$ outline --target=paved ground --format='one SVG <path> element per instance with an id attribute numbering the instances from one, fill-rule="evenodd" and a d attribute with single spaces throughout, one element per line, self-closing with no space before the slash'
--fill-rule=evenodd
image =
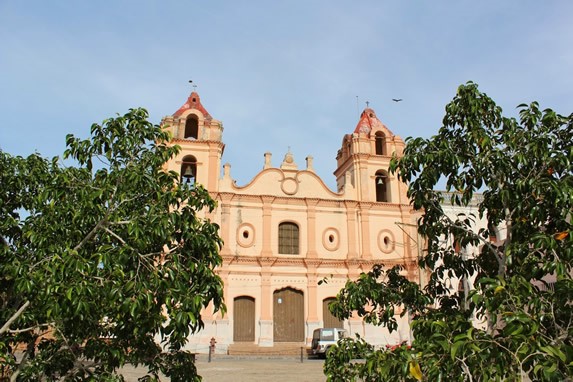
<path id="1" fill-rule="evenodd" d="M 246 357 L 242 358 L 219 358 L 213 357 L 212 362 L 208 362 L 206 357 L 199 357 L 196 362 L 198 372 L 203 378 L 203 382 L 249 382 L 253 381 L 258 382 L 268 381 L 279 382 L 325 382 L 326 378 L 323 373 L 323 367 L 324 361 L 316 359 L 306 359 L 301 363 L 299 358 L 282 358 L 272 359 L 250 358 Z M 142 372 L 130 367 L 125 367 L 122 373 L 128 382 L 136 382 L 138 377 L 144 375 Z"/>

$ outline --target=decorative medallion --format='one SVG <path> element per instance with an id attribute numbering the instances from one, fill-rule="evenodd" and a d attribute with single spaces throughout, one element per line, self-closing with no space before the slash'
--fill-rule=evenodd
<path id="1" fill-rule="evenodd" d="M 388 230 L 383 230 L 379 232 L 377 242 L 379 249 L 384 253 L 390 253 L 394 251 L 395 249 L 395 240 L 392 232 Z"/>
<path id="2" fill-rule="evenodd" d="M 247 223 L 243 223 L 237 228 L 237 232 L 236 236 L 237 240 L 237 244 L 244 248 L 250 247 L 254 244 L 255 232 L 254 228 L 251 224 Z"/>
<path id="3" fill-rule="evenodd" d="M 293 178 L 286 178 L 284 179 L 283 179 L 281 184 L 281 188 L 284 193 L 288 195 L 293 195 L 297 193 L 298 189 L 298 182 Z"/>
<path id="4" fill-rule="evenodd" d="M 334 251 L 338 249 L 340 244 L 340 241 L 339 236 L 340 238 L 339 232 L 336 228 L 330 227 L 324 231 L 322 239 L 323 244 L 324 248 L 330 251 Z"/>

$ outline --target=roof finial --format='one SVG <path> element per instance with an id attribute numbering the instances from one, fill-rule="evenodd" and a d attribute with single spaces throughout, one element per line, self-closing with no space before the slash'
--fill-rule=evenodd
<path id="1" fill-rule="evenodd" d="M 369 103 L 371 102 L 367 101 L 366 102 L 367 109 L 369 107 Z"/>
<path id="2" fill-rule="evenodd" d="M 194 81 L 190 80 L 188 81 L 191 85 L 192 83 L 193 91 L 196 92 L 197 85 L 192 82 Z"/>

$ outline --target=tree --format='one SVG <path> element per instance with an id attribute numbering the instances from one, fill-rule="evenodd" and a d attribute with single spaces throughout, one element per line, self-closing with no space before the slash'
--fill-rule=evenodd
<path id="1" fill-rule="evenodd" d="M 573 212 L 573 115 L 565 117 L 549 109 L 541 110 L 536 102 L 519 105 L 519 120 L 502 116 L 502 110 L 472 82 L 459 87 L 457 94 L 447 106 L 443 124 L 437 135 L 427 139 L 409 137 L 403 158 L 392 158 L 391 171 L 408 184 L 408 195 L 415 210 L 421 211 L 418 231 L 427 240 L 427 248 L 419 262 L 422 271 L 428 274 L 428 283 L 422 288 L 402 275 L 399 267 L 387 270 L 382 265 L 347 283 L 330 310 L 343 319 L 355 311 L 367 321 L 396 329 L 395 307 L 403 308 L 402 315 L 409 314 L 414 338 L 411 346 L 400 346 L 392 350 L 376 350 L 361 338 L 345 340 L 329 354 L 325 369 L 329 381 L 356 380 L 375 381 L 520 381 L 524 380 L 563 381 L 573 374 L 573 240 L 571 233 L 571 220 Z M 467 215 L 452 219 L 443 214 L 442 203 L 466 207 L 476 192 L 483 192 L 478 215 L 487 218 L 488 228 L 475 233 L 471 226 L 476 216 Z M 481 248 L 478 254 L 469 258 L 461 257 L 454 248 L 442 245 L 443 238 L 451 238 L 463 247 L 470 245 Z M 451 277 L 471 281 L 473 289 L 467 293 L 451 291 L 448 282 Z M 496 245 L 489 240 L 496 226 L 506 230 L 505 241 Z M 434 189 L 441 179 L 446 179 L 446 190 L 452 192 L 450 200 Z M 486 320 L 487 326 L 476 325 L 474 318 Z M 354 358 L 363 358 L 365 362 L 350 362 Z"/>
<path id="2" fill-rule="evenodd" d="M 91 139 L 81 140 L 69 134 L 66 139 L 67 147 L 63 157 L 76 165 L 66 167 L 58 157 L 48 161 L 37 154 L 22 159 L 0 151 L 0 182 L 3 191 L 0 203 L 0 235 L 3 239 L 0 262 L 0 360 L 3 370 L 11 369 L 12 380 L 75 380 L 105 381 L 122 380 L 116 371 L 124 364 L 144 365 L 148 370 L 146 381 L 156 380 L 160 372 L 177 381 L 200 380 L 195 369 L 193 355 L 183 350 L 189 335 L 202 328 L 201 309 L 211 306 L 214 312 L 225 309 L 222 299 L 222 281 L 213 271 L 221 263 L 218 225 L 200 217 L 203 211 L 212 211 L 216 204 L 202 187 L 179 184 L 179 174 L 163 170 L 165 162 L 179 151 L 179 147 L 169 145 L 169 133 L 147 121 L 148 115 L 144 109 L 132 109 L 126 114 L 91 126 Z M 14 356 L 18 346 L 23 350 L 23 357 L 16 364 Z"/>

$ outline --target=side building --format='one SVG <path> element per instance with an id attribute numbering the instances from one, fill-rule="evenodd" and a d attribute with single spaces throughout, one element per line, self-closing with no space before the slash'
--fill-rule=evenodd
<path id="1" fill-rule="evenodd" d="M 205 310 L 203 317 L 206 324 L 204 330 L 190 338 L 189 350 L 204 353 L 211 338 L 217 340 L 217 352 L 226 352 L 229 346 L 241 343 L 261 347 L 271 347 L 281 343 L 295 343 L 301 346 L 309 345 L 314 329 L 322 327 L 345 327 L 350 335 L 359 334 L 375 345 L 395 344 L 410 339 L 406 316 L 401 319 L 400 331 L 389 333 L 386 329 L 369 325 L 356 316 L 342 322 L 331 315 L 327 307 L 348 279 L 354 279 L 377 263 L 390 267 L 397 264 L 404 266 L 404 272 L 411 280 L 420 280 L 416 264 L 420 249 L 417 242 L 416 219 L 406 195 L 406 186 L 387 171 L 393 154 L 402 155 L 405 142 L 388 129 L 369 107 L 363 111 L 356 126 L 343 137 L 336 158 L 336 191 L 331 191 L 313 169 L 313 157 L 307 157 L 305 169 L 299 169 L 292 154 L 288 151 L 278 167 L 273 166 L 271 153 L 264 153 L 263 169 L 246 185 L 238 186 L 231 176 L 231 164 L 221 164 L 224 148 L 222 123 L 211 116 L 202 104 L 198 92 L 193 92 L 181 108 L 162 120 L 162 126 L 172 132 L 173 144 L 181 145 L 181 153 L 167 164 L 169 170 L 180 172 L 182 182 L 196 182 L 203 185 L 218 203 L 217 209 L 207 217 L 220 225 L 220 234 L 224 242 L 221 252 L 224 264 L 217 270 L 224 283 L 224 296 L 228 310 L 224 316 Z"/>

